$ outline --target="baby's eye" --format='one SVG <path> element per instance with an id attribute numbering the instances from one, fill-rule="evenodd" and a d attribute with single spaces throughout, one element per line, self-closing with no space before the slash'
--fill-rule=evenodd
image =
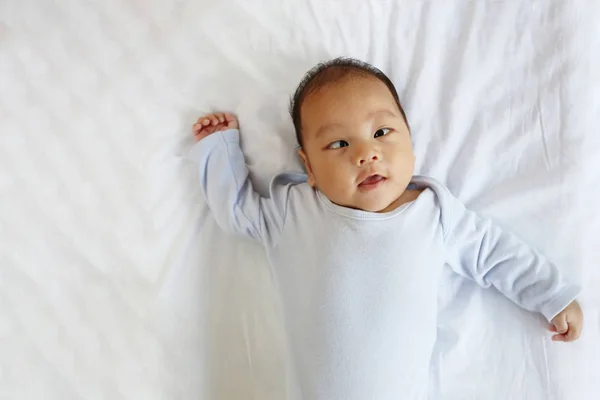
<path id="1" fill-rule="evenodd" d="M 374 134 L 374 138 L 377 138 L 386 135 L 390 132 L 391 129 L 387 128 L 379 128 Z"/>
<path id="2" fill-rule="evenodd" d="M 341 148 L 346 147 L 349 145 L 347 141 L 341 140 L 340 140 L 330 143 L 327 148 L 330 149 L 337 149 Z"/>

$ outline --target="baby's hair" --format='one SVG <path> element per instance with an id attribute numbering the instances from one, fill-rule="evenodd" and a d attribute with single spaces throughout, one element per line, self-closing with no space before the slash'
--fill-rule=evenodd
<path id="1" fill-rule="evenodd" d="M 394 85 L 388 77 L 379 69 L 365 62 L 356 59 L 344 57 L 339 57 L 334 59 L 324 62 L 318 64 L 306 73 L 299 84 L 290 102 L 289 111 L 291 115 L 298 143 L 301 148 L 303 144 L 302 140 L 301 121 L 301 107 L 306 98 L 311 94 L 329 84 L 338 82 L 344 78 L 354 75 L 365 77 L 372 77 L 384 83 L 390 91 L 398 107 L 405 122 L 408 127 L 408 122 L 403 108 L 400 102 L 398 94 Z"/>

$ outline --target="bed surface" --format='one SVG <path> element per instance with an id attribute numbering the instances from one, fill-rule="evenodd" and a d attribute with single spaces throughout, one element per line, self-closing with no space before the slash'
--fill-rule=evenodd
<path id="1" fill-rule="evenodd" d="M 471 208 L 491 217 L 538 248 L 585 288 L 580 300 L 586 317 L 583 338 L 570 345 L 551 343 L 542 319 L 522 311 L 491 290 L 485 291 L 447 272 L 442 290 L 439 339 L 433 361 L 433 399 L 597 399 L 600 392 L 600 252 L 599 175 L 600 77 L 600 5 L 587 1 L 332 1 L 118 1 L 7 1 L 0 2 L 0 399 L 292 399 L 296 396 L 283 334 L 282 315 L 261 247 L 223 234 L 202 202 L 193 167 L 183 159 L 192 144 L 189 128 L 198 116 L 209 111 L 230 110 L 240 117 L 243 147 L 255 184 L 264 194 L 271 177 L 280 171 L 300 168 L 286 103 L 303 73 L 319 61 L 346 54 L 369 61 L 387 72 L 397 86 L 413 130 L 418 173 L 441 180 Z"/>

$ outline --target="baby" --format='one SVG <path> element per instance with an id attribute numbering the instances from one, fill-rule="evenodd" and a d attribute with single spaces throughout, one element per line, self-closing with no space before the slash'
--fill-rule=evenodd
<path id="1" fill-rule="evenodd" d="M 341 58 L 317 65 L 305 75 L 294 95 L 290 109 L 306 174 L 284 173 L 272 179 L 269 198 L 260 197 L 253 188 L 239 143 L 238 120 L 230 113 L 215 113 L 200 118 L 192 129 L 198 142 L 189 155 L 198 164 L 202 193 L 221 229 L 257 240 L 264 245 L 281 298 L 294 369 L 302 399 L 316 400 L 417 399 L 427 398 L 430 359 L 436 338 L 438 286 L 442 270 L 446 266 L 484 287 L 492 286 L 523 308 L 543 315 L 550 323 L 556 341 L 575 341 L 582 331 L 583 314 L 575 298 L 581 289 L 565 280 L 556 267 L 522 241 L 464 207 L 441 183 L 423 176 L 413 176 L 415 163 L 409 125 L 393 83 L 379 69 L 357 60 Z"/>

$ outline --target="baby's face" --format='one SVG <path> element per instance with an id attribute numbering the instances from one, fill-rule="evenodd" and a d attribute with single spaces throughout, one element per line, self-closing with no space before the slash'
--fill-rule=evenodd
<path id="1" fill-rule="evenodd" d="M 386 85 L 375 78 L 363 77 L 351 77 L 325 87 L 307 97 L 301 109 L 302 120 L 303 146 L 300 152 L 309 176 L 309 184 L 317 188 L 333 202 L 339 205 L 374 212 L 388 212 L 396 207 L 396 202 L 405 190 L 413 174 L 415 157 L 413 153 L 409 130 L 392 95 Z"/>

